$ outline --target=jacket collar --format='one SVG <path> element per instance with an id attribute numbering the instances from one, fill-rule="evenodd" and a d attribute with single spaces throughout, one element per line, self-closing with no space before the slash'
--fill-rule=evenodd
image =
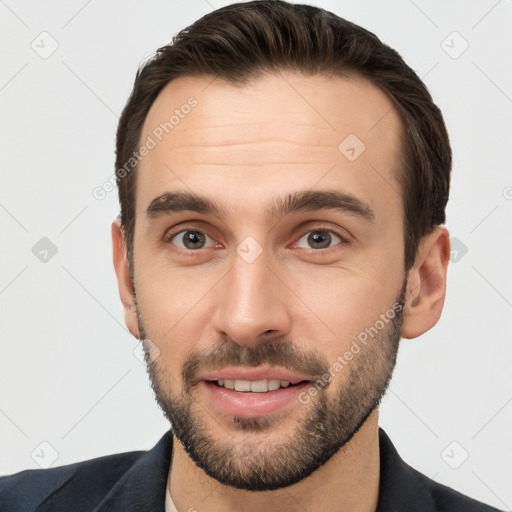
<path id="1" fill-rule="evenodd" d="M 115 485 L 93 512 L 134 512 L 150 510 L 164 512 L 165 508 L 165 497 L 168 474 L 171 460 L 173 444 L 173 437 L 170 429 L 164 435 L 151 450 L 143 454 Z M 379 498 L 376 512 L 396 512 L 406 510 L 410 512 L 428 512 L 434 510 L 434 504 L 430 493 L 422 481 L 422 475 L 405 463 L 400 457 L 388 436 L 383 430 L 379 427 L 380 467 Z"/>

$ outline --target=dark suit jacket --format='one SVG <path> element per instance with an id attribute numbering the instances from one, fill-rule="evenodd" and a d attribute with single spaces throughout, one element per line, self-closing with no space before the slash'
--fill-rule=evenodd
<path id="1" fill-rule="evenodd" d="M 75 512 L 90 511 L 99 512 L 164 512 L 166 485 L 173 444 L 172 434 L 169 430 L 150 451 L 137 451 L 106 456 L 64 466 L 46 469 L 28 470 L 0 478 L 0 512 L 41 512 L 52 511 Z M 406 464 L 399 456 L 389 438 L 383 430 L 379 428 L 379 438 L 381 458 L 381 468 L 378 512 L 485 512 L 498 510 L 467 497 L 426 477 Z"/>

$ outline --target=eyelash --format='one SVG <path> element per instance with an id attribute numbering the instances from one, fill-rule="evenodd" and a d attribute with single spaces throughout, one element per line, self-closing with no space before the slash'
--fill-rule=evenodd
<path id="1" fill-rule="evenodd" d="M 298 248 L 311 252 L 324 254 L 334 249 L 338 246 L 347 244 L 348 242 L 347 236 L 327 227 L 321 226 L 317 226 L 313 229 L 310 229 L 302 234 L 291 246 L 295 246 L 304 236 L 314 232 L 326 232 L 334 235 L 340 239 L 340 242 L 336 243 L 330 247 L 317 249 L 311 248 Z M 188 232 L 197 232 L 205 235 L 212 240 L 215 241 L 212 237 L 202 230 L 192 226 L 181 228 L 179 231 L 167 233 L 162 242 L 167 245 L 172 243 L 177 236 Z M 187 253 L 187 255 L 191 255 L 195 253 L 200 254 L 203 249 L 210 249 L 211 247 L 196 249 L 197 250 L 177 247 L 177 251 L 183 253 Z"/>

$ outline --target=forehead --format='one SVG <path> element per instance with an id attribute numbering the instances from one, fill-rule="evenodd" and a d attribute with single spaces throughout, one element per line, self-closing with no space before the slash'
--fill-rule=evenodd
<path id="1" fill-rule="evenodd" d="M 248 207 L 263 203 L 261 199 L 272 192 L 290 193 L 297 189 L 312 188 L 316 185 L 347 189 L 354 195 L 365 196 L 369 205 L 394 200 L 399 187 L 395 176 L 399 164 L 401 123 L 393 104 L 386 94 L 366 80 L 352 74 L 342 77 L 312 76 L 306 77 L 290 71 L 274 75 L 265 75 L 244 86 L 238 86 L 210 77 L 182 77 L 168 84 L 154 102 L 145 120 L 141 137 L 142 144 L 151 139 L 155 145 L 140 162 L 137 180 L 137 216 L 144 210 L 152 199 L 163 192 L 175 189 L 193 188 L 194 192 L 216 196 L 224 201 L 239 198 Z M 259 202 L 247 202 L 248 198 L 258 198 Z"/>

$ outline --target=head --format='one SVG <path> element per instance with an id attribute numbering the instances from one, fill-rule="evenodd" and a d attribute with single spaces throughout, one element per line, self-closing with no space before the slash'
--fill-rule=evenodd
<path id="1" fill-rule="evenodd" d="M 116 160 L 121 216 L 113 225 L 114 259 L 127 324 L 133 335 L 146 341 L 148 368 L 157 399 L 190 457 L 209 475 L 226 484 L 252 490 L 276 489 L 300 481 L 331 459 L 354 436 L 378 406 L 391 377 L 401 336 L 415 338 L 435 325 L 443 307 L 449 247 L 448 235 L 444 227 L 452 155 L 443 119 L 424 84 L 395 51 L 366 30 L 321 9 L 277 1 L 260 1 L 233 5 L 214 11 L 178 34 L 140 69 L 118 127 Z M 236 379 L 241 390 L 250 380 L 257 387 L 283 382 L 285 388 L 264 393 L 226 390 L 222 385 Z M 237 392 L 244 404 L 235 406 Z M 258 397 L 251 406 L 249 395 Z M 151 347 L 159 348 L 153 359 Z"/>

